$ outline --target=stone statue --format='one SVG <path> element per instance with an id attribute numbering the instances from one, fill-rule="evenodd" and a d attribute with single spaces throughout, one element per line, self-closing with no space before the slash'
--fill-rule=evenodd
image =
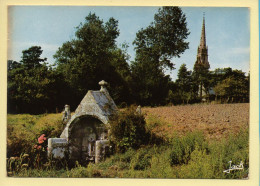
<path id="1" fill-rule="evenodd" d="M 141 106 L 139 105 L 136 110 L 137 113 L 141 115 L 142 111 L 141 113 Z"/>
<path id="2" fill-rule="evenodd" d="M 65 105 L 65 107 L 63 113 L 62 119 L 63 123 L 67 123 L 70 119 L 71 117 L 70 106 L 69 105 Z"/>

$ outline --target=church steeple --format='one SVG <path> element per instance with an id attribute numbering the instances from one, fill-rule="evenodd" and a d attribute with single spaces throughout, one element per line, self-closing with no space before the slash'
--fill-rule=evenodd
<path id="1" fill-rule="evenodd" d="M 206 48 L 206 42 L 205 27 L 205 18 L 203 15 L 203 20 L 202 29 L 200 43 L 200 48 Z"/>
<path id="2" fill-rule="evenodd" d="M 195 65 L 201 64 L 199 65 L 202 66 L 208 69 L 210 68 L 209 62 L 208 59 L 208 48 L 206 44 L 206 39 L 205 22 L 205 15 L 203 15 L 202 31 L 201 32 L 200 44 L 198 48 L 197 55 L 197 59 L 195 63 Z"/>

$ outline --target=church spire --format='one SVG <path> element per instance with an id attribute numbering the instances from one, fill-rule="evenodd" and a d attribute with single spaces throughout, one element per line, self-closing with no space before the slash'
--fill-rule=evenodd
<path id="1" fill-rule="evenodd" d="M 205 15 L 203 12 L 203 18 L 202 29 L 201 34 L 200 43 L 198 47 L 197 53 L 197 57 L 196 61 L 194 65 L 194 71 L 199 81 L 198 88 L 199 86 L 198 94 L 199 98 L 204 99 L 203 96 L 207 95 L 208 94 L 208 90 L 205 89 L 205 84 L 204 80 L 203 80 L 198 77 L 202 77 L 207 78 L 207 76 L 206 75 L 210 67 L 208 59 L 208 48 L 206 44 L 206 40 L 205 21 Z"/>
<path id="2" fill-rule="evenodd" d="M 208 48 L 206 44 L 206 39 L 205 22 L 205 14 L 203 14 L 203 19 L 201 35 L 200 42 L 197 53 L 197 59 L 195 63 L 195 66 L 199 65 L 204 67 L 208 69 L 210 68 L 210 67 L 208 59 Z"/>
<path id="3" fill-rule="evenodd" d="M 200 48 L 206 48 L 206 41 L 205 26 L 205 13 L 203 16 L 203 20 L 202 29 L 200 43 Z"/>

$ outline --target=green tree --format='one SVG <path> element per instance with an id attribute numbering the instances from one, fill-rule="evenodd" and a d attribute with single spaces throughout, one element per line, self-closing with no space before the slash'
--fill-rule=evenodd
<path id="1" fill-rule="evenodd" d="M 208 96 L 209 89 L 210 87 L 210 83 L 211 75 L 209 71 L 208 67 L 206 67 L 202 64 L 197 64 L 193 66 L 195 67 L 194 68 L 192 74 L 193 83 L 193 87 L 192 87 L 195 98 L 197 97 L 201 100 L 203 97 Z M 206 95 L 203 95 L 204 94 Z"/>
<path id="2" fill-rule="evenodd" d="M 68 98 L 66 103 L 70 104 L 73 109 L 76 106 L 89 89 L 99 89 L 98 82 L 103 79 L 109 83 L 109 90 L 116 103 L 121 102 L 124 100 L 128 100 L 128 96 L 127 77 L 129 77 L 130 71 L 127 61 L 127 57 L 124 50 L 121 49 L 116 46 L 116 39 L 119 35 L 118 25 L 118 21 L 113 18 L 104 23 L 99 17 L 91 13 L 85 18 L 85 22 L 79 25 L 75 34 L 75 38 L 70 41 L 65 42 L 59 49 L 54 56 L 57 66 L 57 73 L 64 77 L 65 82 L 68 86 L 64 92 L 64 96 Z"/>
<path id="3" fill-rule="evenodd" d="M 154 106 L 162 104 L 164 104 L 166 100 L 165 100 L 168 94 L 169 88 L 168 83 L 170 82 L 170 78 L 169 75 L 165 75 L 162 70 L 163 69 L 158 68 L 157 64 L 155 63 L 151 63 L 150 60 L 144 60 L 140 63 L 141 62 L 133 62 L 131 66 L 132 72 L 132 79 L 133 83 L 131 87 L 132 87 L 133 92 L 136 103 L 143 105 L 149 105 Z"/>
<path id="4" fill-rule="evenodd" d="M 223 100 L 225 100 L 225 102 L 244 102 L 249 100 L 249 77 L 244 75 L 246 74 L 245 73 L 239 70 L 232 70 L 231 68 L 231 71 L 228 71 L 228 75 L 223 74 L 225 78 L 218 82 L 214 88 L 215 93 L 217 97 Z"/>
<path id="5" fill-rule="evenodd" d="M 188 44 L 185 40 L 189 34 L 187 27 L 186 18 L 182 11 L 179 7 L 163 7 L 158 10 L 158 13 L 154 17 L 154 21 L 147 28 L 143 29 L 143 28 L 136 34 L 136 38 L 133 43 L 135 45 L 136 55 L 135 62 L 132 63 L 131 67 L 133 80 L 136 84 L 133 85 L 133 89 L 135 93 L 135 98 L 139 104 L 147 104 L 151 105 L 156 104 L 161 104 L 165 103 L 169 89 L 168 85 L 170 78 L 164 74 L 165 68 L 174 69 L 174 64 L 170 61 L 174 57 L 178 57 L 188 48 Z"/>
<path id="6" fill-rule="evenodd" d="M 180 96 L 179 91 L 178 93 L 179 88 L 177 83 L 172 81 L 171 81 L 167 84 L 169 85 L 169 89 L 168 94 L 166 99 L 166 103 L 170 105 L 175 104 L 181 104 L 182 102 L 182 98 Z"/>
<path id="7" fill-rule="evenodd" d="M 183 103 L 185 102 L 183 101 L 189 102 L 192 96 L 192 75 L 191 77 L 192 72 L 187 70 L 186 64 L 182 64 L 178 72 L 178 79 L 176 81 L 178 88 L 178 92 Z"/>
<path id="8" fill-rule="evenodd" d="M 23 51 L 22 59 L 19 63 L 11 61 L 8 62 L 8 112 L 17 112 L 38 113 L 45 112 L 49 108 L 52 98 L 55 94 L 54 84 L 55 80 L 52 70 L 48 67 L 46 62 L 47 58 L 41 58 L 42 51 L 40 46 L 33 46 L 28 49 Z"/>
<path id="9" fill-rule="evenodd" d="M 22 60 L 20 61 L 24 66 L 25 68 L 29 70 L 34 69 L 42 65 L 41 63 L 42 63 L 46 62 L 47 58 L 40 58 L 41 55 L 43 51 L 40 46 L 33 46 L 26 50 L 22 51 L 23 55 L 22 56 Z"/>
<path id="10" fill-rule="evenodd" d="M 179 7 L 162 7 L 164 8 L 159 8 L 158 13 L 154 17 L 154 21 L 145 29 L 142 28 L 136 35 L 135 41 L 133 42 L 136 46 L 137 57 L 138 59 L 138 55 L 142 55 L 144 53 L 150 53 L 154 59 L 157 64 L 158 62 L 160 66 L 168 67 L 173 70 L 174 64 L 170 60 L 174 57 L 178 57 L 187 49 L 189 43 L 185 41 L 189 34 L 187 27 L 186 18 L 182 11 Z"/>

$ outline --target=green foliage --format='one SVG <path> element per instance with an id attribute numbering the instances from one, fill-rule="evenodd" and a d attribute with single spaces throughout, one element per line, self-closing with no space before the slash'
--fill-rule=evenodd
<path id="1" fill-rule="evenodd" d="M 138 150 L 134 157 L 132 159 L 130 163 L 130 168 L 136 170 L 143 170 L 148 169 L 151 165 L 150 161 L 152 156 L 153 155 L 148 152 L 151 151 L 147 148 L 140 148 L 142 149 Z"/>
<path id="2" fill-rule="evenodd" d="M 47 66 L 46 62 L 46 58 L 42 59 L 40 57 L 42 53 L 41 47 L 37 46 L 33 46 L 26 50 L 23 51 L 22 60 L 19 62 L 9 61 L 8 74 L 8 112 L 29 113 L 41 113 L 46 112 L 47 108 L 51 109 L 50 103 L 52 98 L 56 95 L 56 91 L 51 88 L 55 88 L 55 77 L 53 72 L 51 68 Z"/>
<path id="3" fill-rule="evenodd" d="M 170 77 L 164 74 L 164 67 L 173 69 L 174 65 L 170 60 L 173 57 L 177 57 L 188 48 L 188 44 L 185 40 L 189 34 L 186 24 L 186 18 L 180 8 L 176 7 L 164 7 L 159 9 L 157 14 L 154 17 L 154 22 L 144 29 L 143 28 L 136 34 L 136 38 L 134 42 L 136 51 L 136 57 L 135 62 L 132 63 L 131 68 L 133 80 L 133 91 L 136 102 L 143 105 L 154 105 L 165 104 L 165 100 L 168 94 L 169 88 Z"/>
<path id="4" fill-rule="evenodd" d="M 197 95 L 196 97 L 197 94 L 199 98 L 200 100 L 202 97 L 202 91 L 204 87 L 206 93 L 208 94 L 208 93 L 210 86 L 210 80 L 211 78 L 210 73 L 208 67 L 206 67 L 202 64 L 198 63 L 199 64 L 195 64 L 193 70 L 192 74 L 193 84 L 192 89 L 196 99 Z M 198 91 L 200 94 L 198 95 Z"/>
<path id="5" fill-rule="evenodd" d="M 219 79 L 218 83 L 214 86 L 214 90 L 216 94 L 218 97 L 226 100 L 226 102 L 244 102 L 249 100 L 249 77 L 250 76 L 246 77 L 244 72 L 238 70 L 234 70 L 230 69 L 226 75 L 220 74 L 219 76 L 223 75 L 222 79 L 217 76 L 218 80 Z"/>
<path id="6" fill-rule="evenodd" d="M 136 34 L 136 38 L 134 42 L 136 46 L 137 54 L 137 60 L 140 54 L 141 57 L 143 53 L 148 53 L 149 51 L 151 57 L 156 61 L 153 62 L 159 63 L 161 67 L 164 65 L 172 69 L 173 69 L 173 64 L 169 61 L 173 57 L 179 57 L 181 53 L 183 53 L 188 47 L 188 42 L 185 42 L 185 40 L 189 34 L 187 27 L 186 18 L 182 11 L 179 7 L 163 7 L 158 9 L 158 13 L 155 14 L 154 18 L 154 22 L 151 23 L 146 29 L 142 29 Z"/>
<path id="7" fill-rule="evenodd" d="M 110 132 L 109 136 L 111 137 L 111 142 L 116 145 L 116 150 L 119 152 L 125 152 L 127 148 L 132 148 L 136 149 L 147 142 L 147 134 L 145 126 L 145 120 L 143 115 L 141 114 L 136 113 L 135 108 L 133 105 L 132 107 L 128 108 L 124 111 L 117 114 L 112 118 L 110 122 L 110 126 L 109 130 Z"/>
<path id="8" fill-rule="evenodd" d="M 248 130 L 242 130 L 236 135 L 232 135 L 227 139 L 223 139 L 222 141 L 214 142 L 208 145 L 208 150 L 200 147 L 196 146 L 195 150 L 192 152 L 190 161 L 186 164 L 182 165 L 181 170 L 179 174 L 180 178 L 214 178 L 221 179 L 225 178 L 229 179 L 246 178 L 248 175 L 249 160 L 249 156 L 248 149 L 249 151 L 248 140 L 249 140 L 248 135 Z M 232 161 L 232 165 L 239 165 L 240 161 L 242 161 L 244 166 L 244 170 L 235 170 L 229 174 L 222 171 L 229 169 L 229 161 Z"/>
<path id="9" fill-rule="evenodd" d="M 239 164 L 241 160 L 244 164 L 244 167 L 247 168 L 249 167 L 249 140 L 248 142 L 249 136 L 249 132 L 248 127 L 247 129 L 243 129 L 238 133 L 230 136 L 226 142 L 225 142 L 223 147 L 224 149 L 224 156 L 223 160 L 226 165 L 228 161 L 232 161 L 235 164 Z"/>
<path id="10" fill-rule="evenodd" d="M 23 153 L 27 153 L 31 151 L 32 145 L 35 141 L 36 136 L 32 130 L 39 116 L 33 116 L 29 115 L 25 114 L 27 115 L 8 115 L 7 124 L 7 157 L 9 157 L 13 156 L 18 157 Z"/>
<path id="11" fill-rule="evenodd" d="M 189 162 L 191 155 L 191 153 L 195 150 L 196 146 L 201 149 L 207 149 L 207 143 L 205 143 L 205 141 L 204 137 L 202 133 L 198 131 L 198 132 L 189 133 L 185 136 L 183 137 L 179 137 L 177 136 L 171 139 L 172 151 L 170 155 L 170 157 L 171 165 L 182 164 L 186 164 Z"/>
<path id="12" fill-rule="evenodd" d="M 99 88 L 98 83 L 103 79 L 109 82 L 109 91 L 116 103 L 118 103 L 129 100 L 128 96 L 128 83 L 130 75 L 129 67 L 127 63 L 128 57 L 126 51 L 126 45 L 122 45 L 123 49 L 118 48 L 116 45 L 116 38 L 119 36 L 118 21 L 111 17 L 107 22 L 103 22 L 96 14 L 91 13 L 85 18 L 85 22 L 80 24 L 76 29 L 75 38 L 70 41 L 65 42 L 59 49 L 54 56 L 57 66 L 57 71 L 63 78 L 67 87 L 67 91 L 63 91 L 66 97 L 70 98 L 67 103 L 74 109 L 88 90 L 94 90 Z"/>
<path id="13" fill-rule="evenodd" d="M 69 104 L 73 110 L 77 105 L 88 90 L 92 90 L 99 89 L 98 82 L 103 79 L 109 82 L 108 90 L 117 104 L 124 102 L 128 104 L 132 101 L 131 96 L 131 87 L 130 89 L 131 77 L 130 68 L 127 62 L 129 59 L 127 52 L 127 44 L 122 44 L 120 48 L 116 46 L 116 39 L 119 35 L 118 25 L 118 21 L 111 17 L 107 22 L 103 22 L 99 17 L 91 13 L 85 18 L 85 22 L 80 24 L 76 29 L 75 36 L 72 40 L 64 43 L 58 50 L 54 56 L 56 62 L 53 68 L 47 65 L 47 58 L 41 58 L 42 51 L 40 46 L 33 46 L 23 52 L 20 62 L 9 60 L 8 63 L 8 113 L 25 113 L 38 114 L 48 112 L 54 112 L 63 108 L 65 104 Z"/>
<path id="14" fill-rule="evenodd" d="M 42 51 L 40 46 L 33 46 L 31 47 L 27 50 L 22 51 L 22 53 L 23 53 L 21 62 L 25 67 L 27 70 L 34 69 L 41 66 L 41 62 L 44 62 L 48 59 L 46 58 L 42 59 L 40 58 L 43 50 Z"/>
<path id="15" fill-rule="evenodd" d="M 146 129 L 147 127 L 148 131 L 151 131 L 155 128 L 161 126 L 165 125 L 164 124 L 161 119 L 157 116 L 150 114 L 148 116 L 147 114 L 146 121 Z"/>
<path id="16" fill-rule="evenodd" d="M 192 87 L 192 72 L 187 70 L 186 64 L 182 64 L 178 72 L 178 80 L 177 78 L 176 83 L 178 87 L 177 89 L 180 99 L 182 99 L 183 104 L 184 102 L 189 103 L 189 102 L 193 96 Z"/>
<path id="17" fill-rule="evenodd" d="M 59 137 L 59 136 L 64 128 L 65 127 L 63 123 L 62 125 L 62 114 L 47 114 L 42 117 L 41 116 L 37 122 L 36 122 L 34 127 L 33 130 L 34 130 L 36 134 L 44 134 L 49 137 Z"/>
<path id="18" fill-rule="evenodd" d="M 187 178 L 191 179 L 198 178 L 204 178 L 208 179 L 212 178 L 213 175 L 214 177 L 214 167 L 210 164 L 211 162 L 209 154 L 208 156 L 205 150 L 199 150 L 197 147 L 191 154 L 191 159 L 186 166 L 182 166 L 181 169 L 180 174 L 180 178 Z"/>
<path id="19" fill-rule="evenodd" d="M 136 154 L 136 151 L 134 149 L 130 148 L 125 152 L 125 153 L 120 156 L 120 161 L 124 162 L 129 163 L 131 162 L 131 158 Z"/>
<path id="20" fill-rule="evenodd" d="M 153 106 L 157 105 L 164 104 L 166 98 L 169 90 L 168 84 L 170 81 L 170 77 L 169 75 L 165 75 L 163 71 L 158 65 L 151 62 L 150 56 L 143 56 L 144 58 L 139 62 L 133 62 L 131 66 L 132 74 L 132 79 L 134 83 L 131 85 L 135 102 L 142 105 L 149 105 Z"/>
<path id="21" fill-rule="evenodd" d="M 12 157 L 8 159 L 7 160 L 7 170 L 8 176 L 10 176 L 14 173 L 18 173 L 23 170 L 28 168 L 29 167 L 30 159 L 28 154 L 21 154 L 20 157 Z"/>

